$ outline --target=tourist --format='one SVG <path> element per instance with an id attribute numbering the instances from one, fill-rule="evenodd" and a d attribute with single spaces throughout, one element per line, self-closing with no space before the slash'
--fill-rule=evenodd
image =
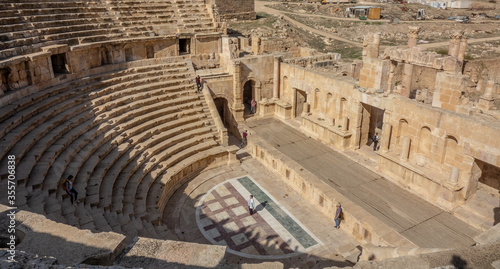
<path id="1" fill-rule="evenodd" d="M 253 98 L 251 101 L 251 113 L 249 114 L 255 114 L 256 110 L 256 102 Z"/>
<path id="2" fill-rule="evenodd" d="M 196 80 L 197 88 L 197 92 L 201 92 L 202 87 L 201 80 L 199 75 L 197 75 Z"/>
<path id="3" fill-rule="evenodd" d="M 77 199 L 78 193 L 73 187 L 73 175 L 71 175 L 66 179 L 65 183 L 66 191 L 70 196 L 71 202 L 73 204 L 75 200 L 77 203 Z"/>
<path id="4" fill-rule="evenodd" d="M 339 223 L 340 225 L 340 221 L 342 210 L 341 205 L 339 202 L 336 206 L 336 212 L 334 220 L 335 222 L 335 226 L 336 224 L 335 228 L 339 229 L 340 228 Z"/>
<path id="5" fill-rule="evenodd" d="M 379 138 L 378 133 L 376 133 L 373 138 L 373 145 L 374 143 L 373 150 L 375 151 L 377 150 L 377 146 L 379 141 Z"/>
<path id="6" fill-rule="evenodd" d="M 246 129 L 242 134 L 242 143 L 240 144 L 240 148 L 242 148 L 247 145 L 247 138 L 248 134 Z"/>
<path id="7" fill-rule="evenodd" d="M 248 201 L 249 212 L 251 216 L 254 212 L 254 202 L 253 195 L 250 195 L 250 199 Z"/>

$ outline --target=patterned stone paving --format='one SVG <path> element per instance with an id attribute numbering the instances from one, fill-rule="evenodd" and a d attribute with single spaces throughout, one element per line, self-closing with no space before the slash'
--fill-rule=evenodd
<path id="1" fill-rule="evenodd" d="M 202 233 L 211 243 L 226 246 L 228 252 L 248 258 L 270 258 L 274 259 L 294 256 L 308 251 L 322 244 L 317 238 L 285 209 L 268 193 L 262 188 L 248 175 L 223 182 L 215 186 L 202 197 L 196 209 L 196 219 L 198 227 Z M 250 194 L 254 194 L 254 202 L 256 206 L 256 213 L 250 216 L 247 204 Z"/>

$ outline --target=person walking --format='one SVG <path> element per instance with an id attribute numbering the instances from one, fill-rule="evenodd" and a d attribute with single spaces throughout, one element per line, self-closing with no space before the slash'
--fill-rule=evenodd
<path id="1" fill-rule="evenodd" d="M 251 102 L 251 114 L 255 114 L 256 112 L 256 103 L 255 99 L 252 99 Z"/>
<path id="2" fill-rule="evenodd" d="M 250 215 L 253 215 L 254 211 L 255 208 L 254 203 L 253 195 L 250 195 L 250 200 L 249 198 L 248 203 L 249 211 Z"/>
<path id="3" fill-rule="evenodd" d="M 339 202 L 336 206 L 336 212 L 334 220 L 335 222 L 335 228 L 339 229 L 340 228 L 339 224 L 340 226 L 340 219 L 342 211 L 341 205 Z"/>
<path id="4" fill-rule="evenodd" d="M 242 148 L 247 145 L 247 138 L 248 134 L 246 129 L 242 134 L 242 143 L 240 144 L 240 148 Z"/>
<path id="5" fill-rule="evenodd" d="M 379 142 L 379 138 L 378 133 L 375 133 L 374 137 L 373 138 L 373 150 L 376 151 L 377 149 L 378 144 Z"/>
<path id="6" fill-rule="evenodd" d="M 65 183 L 66 191 L 70 197 L 72 205 L 73 204 L 75 200 L 77 203 L 77 199 L 78 193 L 73 187 L 73 175 L 71 175 L 66 179 Z"/>
<path id="7" fill-rule="evenodd" d="M 197 92 L 201 92 L 202 87 L 201 83 L 201 79 L 199 75 L 198 74 L 196 78 L 195 81 L 196 79 L 197 88 Z"/>

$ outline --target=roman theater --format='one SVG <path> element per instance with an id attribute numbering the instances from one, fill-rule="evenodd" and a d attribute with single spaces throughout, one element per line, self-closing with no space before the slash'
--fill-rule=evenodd
<path id="1" fill-rule="evenodd" d="M 500 5 L 494 1 L 346 1 L 165 0 L 1 0 L 0 13 L 0 268 L 378 268 L 500 268 L 500 14 Z M 72 176 L 77 197 L 66 189 L 65 179 Z M 338 203 L 342 209 L 339 228 L 334 221 Z M 249 195 L 254 195 L 255 214 L 249 214 Z M 431 6 L 438 2 L 450 5 L 445 9 Z"/>

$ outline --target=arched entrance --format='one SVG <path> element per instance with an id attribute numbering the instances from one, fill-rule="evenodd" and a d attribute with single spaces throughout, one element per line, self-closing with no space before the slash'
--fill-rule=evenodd
<path id="1" fill-rule="evenodd" d="M 253 80 L 249 80 L 244 84 L 243 91 L 243 103 L 245 108 L 244 110 L 244 114 L 245 116 L 250 115 L 251 100 L 255 98 L 255 83 Z"/>
<path id="2" fill-rule="evenodd" d="M 228 103 L 226 99 L 221 97 L 218 97 L 214 99 L 214 102 L 220 117 L 225 127 L 227 128 L 229 127 L 230 117 L 230 113 Z"/>
<path id="3" fill-rule="evenodd" d="M 307 96 L 305 92 L 306 91 L 298 90 L 297 88 L 296 92 L 295 105 L 295 117 L 300 117 L 303 111 L 304 103 L 308 102 L 307 101 Z"/>
<path id="4" fill-rule="evenodd" d="M 1 81 L 0 88 L 0 93 L 10 90 L 10 84 L 9 80 L 10 70 L 9 68 L 1 68 L 0 71 L 0 83 Z"/>

